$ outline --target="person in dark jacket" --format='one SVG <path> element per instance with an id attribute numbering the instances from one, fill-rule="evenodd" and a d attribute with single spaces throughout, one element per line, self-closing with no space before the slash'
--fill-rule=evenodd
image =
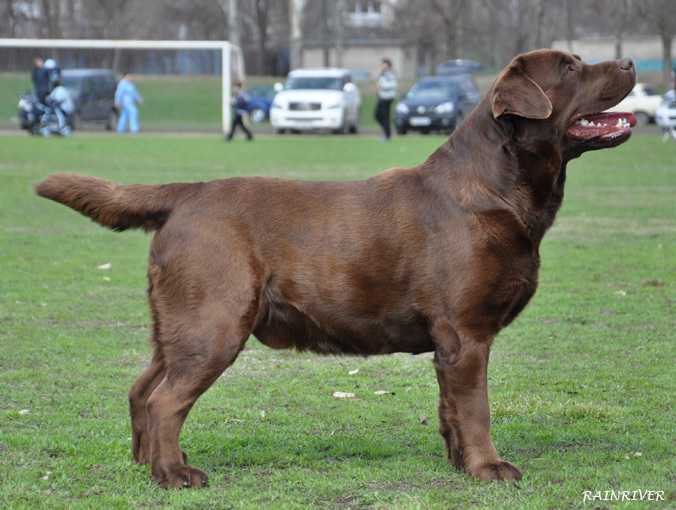
<path id="1" fill-rule="evenodd" d="M 44 63 L 42 57 L 34 57 L 34 65 L 31 76 L 35 96 L 40 103 L 45 104 L 46 98 L 50 91 L 50 83 L 48 70 L 44 68 Z"/>
<path id="2" fill-rule="evenodd" d="M 230 131 L 226 138 L 226 141 L 230 141 L 234 136 L 237 127 L 240 127 L 244 132 L 248 141 L 253 140 L 253 135 L 249 129 L 245 125 L 243 120 L 249 109 L 248 99 L 246 95 L 243 91 L 241 82 L 236 82 L 234 86 L 234 96 L 232 100 L 232 105 L 234 109 L 234 114 Z"/>

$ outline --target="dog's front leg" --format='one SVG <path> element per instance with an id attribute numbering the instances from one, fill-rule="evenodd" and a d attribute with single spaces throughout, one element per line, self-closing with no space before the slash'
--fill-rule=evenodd
<path id="1" fill-rule="evenodd" d="M 521 472 L 510 463 L 500 459 L 490 437 L 490 412 L 487 391 L 487 368 L 491 339 L 478 339 L 472 336 L 458 335 L 447 321 L 440 321 L 433 326 L 432 333 L 437 346 L 434 359 L 434 363 L 440 388 L 440 400 L 439 409 L 440 431 L 445 441 L 449 460 L 459 469 L 463 469 L 474 477 L 484 480 L 517 480 L 521 478 Z"/>

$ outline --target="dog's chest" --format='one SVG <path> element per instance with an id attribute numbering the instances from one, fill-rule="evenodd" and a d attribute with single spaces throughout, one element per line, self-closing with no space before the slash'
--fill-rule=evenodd
<path id="1" fill-rule="evenodd" d="M 268 303 L 262 319 L 254 330 L 254 335 L 263 343 L 273 348 L 294 348 L 302 351 L 307 350 L 324 354 L 343 354 L 370 355 L 403 352 L 414 354 L 433 351 L 434 347 L 427 323 L 423 318 L 413 313 L 393 313 L 381 318 L 358 316 L 349 316 L 344 313 L 335 315 L 328 311 L 314 311 L 306 313 L 286 303 L 277 302 L 273 304 Z"/>

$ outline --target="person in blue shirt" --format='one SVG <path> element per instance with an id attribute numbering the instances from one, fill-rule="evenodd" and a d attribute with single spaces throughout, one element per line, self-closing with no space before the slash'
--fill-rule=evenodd
<path id="1" fill-rule="evenodd" d="M 124 73 L 116 88 L 115 97 L 114 101 L 118 111 L 119 118 L 117 128 L 117 133 L 124 133 L 128 124 L 130 133 L 138 133 L 139 129 L 139 121 L 137 104 L 142 104 L 143 100 L 136 87 L 130 79 L 128 73 Z"/>
<path id="2" fill-rule="evenodd" d="M 248 141 L 253 140 L 253 135 L 249 129 L 245 125 L 243 119 L 248 112 L 249 108 L 248 99 L 242 88 L 242 83 L 238 81 L 234 85 L 234 95 L 232 100 L 232 104 L 234 109 L 234 114 L 230 131 L 226 138 L 226 141 L 230 141 L 234 136 L 237 127 L 240 127 L 244 132 Z"/>

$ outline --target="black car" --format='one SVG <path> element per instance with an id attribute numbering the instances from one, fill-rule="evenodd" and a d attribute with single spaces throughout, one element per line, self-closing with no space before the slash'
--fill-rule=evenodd
<path id="1" fill-rule="evenodd" d="M 480 101 L 480 95 L 472 77 L 466 73 L 457 75 L 425 77 L 419 80 L 400 101 L 396 108 L 395 125 L 398 134 L 405 134 L 410 130 L 416 130 L 426 133 L 433 131 L 452 131 L 473 108 Z"/>
<path id="2" fill-rule="evenodd" d="M 104 124 L 107 130 L 115 130 L 117 115 L 114 100 L 117 80 L 113 71 L 105 69 L 69 69 L 62 71 L 61 76 L 62 84 L 70 93 L 75 105 L 75 111 L 72 117 L 73 128 L 77 129 L 81 122 L 91 122 Z"/>

